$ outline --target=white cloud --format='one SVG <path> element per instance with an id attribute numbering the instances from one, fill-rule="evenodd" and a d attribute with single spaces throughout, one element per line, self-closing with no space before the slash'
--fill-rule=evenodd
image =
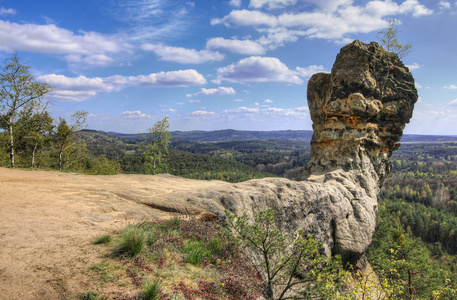
<path id="1" fill-rule="evenodd" d="M 416 88 L 418 89 L 422 88 L 422 84 L 421 86 L 420 84 L 416 82 L 415 85 Z"/>
<path id="2" fill-rule="evenodd" d="M 281 82 L 297 84 L 300 84 L 304 81 L 299 77 L 297 72 L 291 70 L 277 58 L 271 57 L 263 57 L 253 56 L 251 57 L 245 58 L 231 65 L 217 69 L 218 80 L 222 81 L 239 82 Z"/>
<path id="3" fill-rule="evenodd" d="M 451 8 L 451 3 L 447 1 L 440 1 L 439 3 L 440 9 L 447 9 Z"/>
<path id="4" fill-rule="evenodd" d="M 135 111 L 125 111 L 119 115 L 121 115 L 121 117 L 128 119 L 138 119 L 149 118 L 152 116 L 144 113 L 143 113 L 139 110 Z"/>
<path id="5" fill-rule="evenodd" d="M 190 99 L 188 102 L 193 104 L 197 104 L 201 103 L 201 100 Z"/>
<path id="6" fill-rule="evenodd" d="M 100 92 L 108 92 L 119 91 L 125 87 L 134 86 L 165 87 L 184 87 L 205 84 L 206 82 L 205 78 L 195 70 L 191 69 L 166 72 L 153 73 L 148 75 L 128 76 L 115 75 L 107 77 L 103 77 L 88 78 L 84 76 L 74 77 L 67 77 L 63 75 L 50 74 L 46 75 L 38 76 L 36 80 L 48 83 L 54 90 L 50 96 L 58 100 L 69 101 L 84 101 L 91 97 L 95 96 Z"/>
<path id="7" fill-rule="evenodd" d="M 200 116 L 215 115 L 215 113 L 213 112 L 207 111 L 197 110 L 199 111 L 194 111 L 190 113 L 191 115 L 196 116 Z"/>
<path id="8" fill-rule="evenodd" d="M 210 61 L 219 61 L 224 59 L 224 55 L 216 51 L 212 51 L 204 50 L 199 51 L 192 49 L 188 49 L 180 47 L 172 47 L 161 44 L 151 44 L 147 43 L 142 45 L 142 49 L 148 51 L 152 51 L 159 56 L 161 60 L 174 62 L 186 64 L 197 64 L 204 63 Z"/>
<path id="9" fill-rule="evenodd" d="M 256 41 L 260 44 L 272 50 L 285 45 L 285 43 L 297 41 L 300 36 L 304 36 L 307 34 L 306 31 L 298 30 L 292 30 L 282 27 L 276 28 L 268 28 L 264 29 L 258 28 L 257 30 L 265 35 L 263 35 Z"/>
<path id="10" fill-rule="evenodd" d="M 235 90 L 231 87 L 220 87 L 211 89 L 202 88 L 200 92 L 193 94 L 188 94 L 185 96 L 189 97 L 205 95 L 215 96 L 226 95 L 232 95 L 236 94 Z"/>
<path id="11" fill-rule="evenodd" d="M 234 102 L 242 102 L 245 100 L 241 99 L 235 99 Z"/>
<path id="12" fill-rule="evenodd" d="M 6 8 L 2 7 L 0 9 L 0 15 L 13 15 L 17 13 L 15 9 L 10 8 Z"/>
<path id="13" fill-rule="evenodd" d="M 263 102 L 270 104 L 274 102 L 273 100 L 267 99 Z"/>
<path id="14" fill-rule="evenodd" d="M 296 4 L 297 0 L 251 0 L 249 6 L 250 7 L 257 9 L 261 8 L 265 6 L 269 9 L 274 9 L 281 8 L 287 6 Z"/>
<path id="15" fill-rule="evenodd" d="M 340 41 L 349 39 L 348 35 L 352 33 L 368 33 L 388 27 L 389 23 L 385 18 L 400 15 L 410 14 L 416 17 L 432 14 L 433 11 L 420 4 L 418 0 L 406 0 L 399 4 L 390 0 L 381 1 L 377 0 L 370 1 L 363 6 L 353 5 L 353 1 L 347 0 L 331 0 L 327 1 L 305 0 L 318 6 L 317 10 L 306 12 L 284 12 L 284 10 L 278 10 L 279 14 L 267 13 L 256 10 L 234 10 L 224 17 L 212 19 L 210 23 L 214 25 L 222 24 L 228 27 L 233 25 L 240 26 L 251 26 L 261 33 L 269 30 L 270 34 L 266 34 L 265 41 L 272 40 L 274 36 L 270 31 L 277 30 L 276 34 L 285 41 L 277 44 L 281 45 L 286 41 L 294 41 L 299 36 L 304 35 L 311 38 L 319 38 Z M 259 8 L 264 6 L 291 5 L 296 1 L 282 0 L 253 0 L 250 7 Z"/>
<path id="16" fill-rule="evenodd" d="M 320 65 L 319 66 L 315 65 L 310 65 L 310 66 L 302 68 L 303 67 L 297 67 L 296 70 L 300 75 L 302 77 L 311 77 L 313 74 L 321 72 L 329 72 L 325 70 L 324 66 Z"/>
<path id="17" fill-rule="evenodd" d="M 160 111 L 165 112 L 171 112 L 172 113 L 177 112 L 177 110 L 172 108 L 167 108 L 169 109 L 163 109 Z"/>
<path id="18" fill-rule="evenodd" d="M 453 100 L 450 102 L 449 101 L 449 105 L 453 106 L 457 106 L 457 99 Z"/>
<path id="19" fill-rule="evenodd" d="M 73 62 L 100 65 L 104 65 L 113 60 L 108 56 L 114 54 L 131 52 L 131 45 L 124 43 L 117 38 L 112 36 L 107 36 L 94 32 L 80 32 L 76 34 L 66 29 L 60 28 L 53 24 L 41 25 L 11 23 L 7 21 L 0 20 L 0 50 L 11 52 L 22 51 L 43 53 L 64 54 L 69 62 Z"/>
<path id="20" fill-rule="evenodd" d="M 452 84 L 448 86 L 444 86 L 445 89 L 457 89 L 457 85 Z"/>
<path id="21" fill-rule="evenodd" d="M 230 0 L 229 5 L 236 7 L 240 7 L 241 5 L 241 0 Z"/>
<path id="22" fill-rule="evenodd" d="M 421 64 L 420 66 L 418 63 L 414 63 L 411 65 L 406 65 L 406 68 L 407 66 L 410 71 L 411 71 L 421 68 Z"/>
<path id="23" fill-rule="evenodd" d="M 148 41 L 155 41 L 162 38 L 176 37 L 182 35 L 192 24 L 192 19 L 190 15 L 195 5 L 193 2 L 187 2 L 172 0 L 125 0 L 121 1 L 116 1 L 119 6 L 112 9 L 113 15 L 125 24 L 125 28 L 122 33 L 124 39 L 137 43 L 139 42 L 144 43 Z"/>
<path id="24" fill-rule="evenodd" d="M 206 44 L 206 48 L 210 50 L 217 49 L 224 51 L 241 54 L 250 55 L 260 55 L 265 53 L 264 47 L 258 43 L 254 41 L 248 40 L 226 39 L 220 37 L 212 38 L 208 40 Z"/>
<path id="25" fill-rule="evenodd" d="M 105 66 L 110 64 L 113 62 L 113 58 L 108 56 L 104 54 L 100 54 L 86 55 L 87 56 L 72 54 L 68 55 L 64 58 L 70 63 L 77 64 L 83 64 L 93 66 Z"/>

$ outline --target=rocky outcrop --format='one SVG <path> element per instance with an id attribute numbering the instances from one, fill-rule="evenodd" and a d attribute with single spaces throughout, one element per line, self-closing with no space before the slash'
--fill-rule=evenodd
<path id="1" fill-rule="evenodd" d="M 220 218 L 224 218 L 224 208 L 240 215 L 246 213 L 251 216 L 270 207 L 274 208 L 279 228 L 291 235 L 301 228 L 324 245 L 327 254 L 340 254 L 345 261 L 355 263 L 369 246 L 375 226 L 379 188 L 390 171 L 389 158 L 398 145 L 405 124 L 409 122 L 417 95 L 412 75 L 395 54 L 388 53 L 376 43 L 367 44 L 355 41 L 341 49 L 330 74 L 319 73 L 312 76 L 308 85 L 308 100 L 314 130 L 310 163 L 301 173 L 299 181 L 277 178 L 254 180 L 233 185 L 227 184 L 209 189 L 192 191 L 181 195 L 168 195 L 170 201 L 161 202 L 179 211 L 183 209 L 191 213 L 211 212 Z M 154 206 L 154 200 L 145 199 L 144 203 Z"/>

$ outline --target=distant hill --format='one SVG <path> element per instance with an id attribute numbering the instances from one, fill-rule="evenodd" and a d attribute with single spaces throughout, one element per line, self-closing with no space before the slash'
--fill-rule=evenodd
<path id="1" fill-rule="evenodd" d="M 172 131 L 173 139 L 176 140 L 183 140 L 205 142 L 232 141 L 238 141 L 262 139 L 276 139 L 293 140 L 310 141 L 312 136 L 312 130 L 293 130 L 271 131 L 247 131 L 228 129 L 226 130 L 204 131 Z M 113 132 L 107 132 L 121 138 L 137 140 L 143 140 L 141 134 L 125 134 Z"/>
<path id="2" fill-rule="evenodd" d="M 175 131 L 171 132 L 174 140 L 182 140 L 204 142 L 237 141 L 241 141 L 263 139 L 277 139 L 303 141 L 309 143 L 311 140 L 313 131 L 309 130 L 291 130 L 269 131 L 248 131 L 228 129 L 226 130 L 204 131 Z M 457 136 L 422 135 L 416 134 L 404 134 L 400 142 L 457 142 Z M 133 140 L 143 140 L 141 134 L 125 134 L 113 132 L 107 132 L 110 134 L 121 138 Z"/>

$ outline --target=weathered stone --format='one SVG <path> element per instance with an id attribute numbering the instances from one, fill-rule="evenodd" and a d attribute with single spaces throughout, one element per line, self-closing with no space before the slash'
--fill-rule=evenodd
<path id="1" fill-rule="evenodd" d="M 224 208 L 238 215 L 245 213 L 252 217 L 260 211 L 270 207 L 274 209 L 279 228 L 292 236 L 297 230 L 302 229 L 324 245 L 327 254 L 340 254 L 345 261 L 355 263 L 370 244 L 375 227 L 377 207 L 377 197 L 380 187 L 391 170 L 389 158 L 398 145 L 404 126 L 410 120 L 417 95 L 412 75 L 395 54 L 388 53 L 376 43 L 366 44 L 356 41 L 342 48 L 330 74 L 319 73 L 312 76 L 308 84 L 308 100 L 314 130 L 310 162 L 301 173 L 301 182 L 280 178 L 269 178 L 234 184 L 221 184 L 221 188 L 198 190 L 182 195 L 168 195 L 170 201 L 160 201 L 176 208 L 180 207 L 189 213 L 199 214 L 203 211 L 211 212 L 219 218 L 224 218 Z"/>

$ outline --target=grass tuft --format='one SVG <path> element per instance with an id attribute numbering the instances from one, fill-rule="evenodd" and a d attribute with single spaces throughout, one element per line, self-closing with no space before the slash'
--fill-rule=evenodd
<path id="1" fill-rule="evenodd" d="M 145 285 L 144 289 L 141 295 L 141 299 L 144 300 L 156 300 L 160 299 L 160 294 L 161 290 L 160 283 L 158 280 L 153 280 L 155 281 L 151 281 Z"/>
<path id="2" fill-rule="evenodd" d="M 187 255 L 187 262 L 188 262 L 193 265 L 198 266 L 200 265 L 205 257 L 208 258 L 211 256 L 211 251 L 207 250 L 205 244 L 199 241 L 193 241 L 189 240 L 186 244 L 183 249 L 184 253 L 188 254 Z"/>
<path id="3" fill-rule="evenodd" d="M 121 232 L 119 244 L 115 250 L 115 254 L 120 255 L 125 255 L 131 257 L 135 257 L 139 255 L 146 247 L 148 240 L 148 235 L 143 229 L 136 226 L 129 226 Z"/>
<path id="4" fill-rule="evenodd" d="M 111 242 L 112 238 L 108 233 L 107 235 L 103 235 L 95 238 L 94 240 L 94 244 L 107 244 Z"/>

